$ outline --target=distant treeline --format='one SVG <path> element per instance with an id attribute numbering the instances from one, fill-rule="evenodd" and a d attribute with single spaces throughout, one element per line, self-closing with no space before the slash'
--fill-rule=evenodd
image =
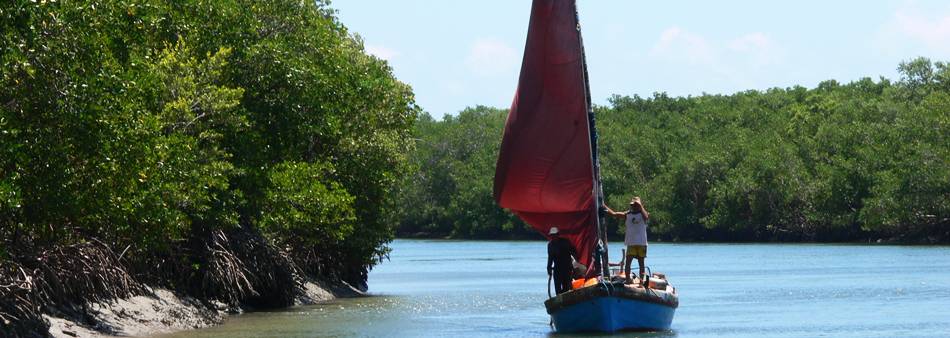
<path id="1" fill-rule="evenodd" d="M 138 281 L 157 280 L 159 284 L 190 292 L 224 293 L 228 282 L 241 302 L 254 297 L 265 303 L 283 305 L 287 299 L 268 298 L 268 292 L 292 286 L 265 283 L 279 277 L 262 260 L 289 260 L 309 275 L 363 283 L 367 269 L 388 253 L 385 244 L 392 239 L 390 190 L 404 170 L 412 144 L 410 130 L 419 113 L 410 88 L 394 78 L 388 64 L 365 53 L 362 42 L 345 28 L 324 1 L 36 1 L 12 0 L 0 7 L 0 273 L 3 286 L 0 319 L 9 320 L 14 295 L 44 292 L 19 288 L 24 280 L 55 285 L 54 279 L 86 278 L 81 265 L 53 266 L 42 258 L 70 248 L 106 247 Z M 53 301 L 87 301 L 77 285 L 59 285 Z M 268 253 L 249 258 L 249 245 Z"/>
<path id="2" fill-rule="evenodd" d="M 655 239 L 678 241 L 861 241 L 881 239 L 912 243 L 950 241 L 950 65 L 921 58 L 900 65 L 900 81 L 863 79 L 847 84 L 826 80 L 813 89 L 797 87 L 694 97 L 672 97 L 661 93 L 649 98 L 614 96 L 607 107 L 596 107 L 604 190 L 611 208 L 624 209 L 632 195 L 642 196 L 652 215 L 651 236 Z M 399 236 L 474 238 L 539 238 L 519 220 L 495 205 L 492 196 L 492 177 L 507 111 L 477 106 L 437 121 L 424 115 L 415 128 L 418 146 L 411 159 L 418 169 L 403 182 L 399 199 Z M 611 220 L 612 233 L 620 234 L 620 226 Z"/>

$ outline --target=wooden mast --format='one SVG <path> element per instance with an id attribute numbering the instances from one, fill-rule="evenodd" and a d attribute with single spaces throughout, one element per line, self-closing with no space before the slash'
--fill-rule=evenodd
<path id="1" fill-rule="evenodd" d="M 600 261 L 601 273 L 604 278 L 610 278 L 609 267 L 607 237 L 607 231 L 605 222 L 601 210 L 604 203 L 604 199 L 601 182 L 599 158 L 598 153 L 598 136 L 596 130 L 595 115 L 592 108 L 590 88 L 586 58 L 586 53 L 584 47 L 576 1 L 574 1 L 575 21 L 577 23 L 578 39 L 580 46 L 582 65 L 582 74 L 585 90 L 585 100 L 587 112 L 590 141 L 592 167 L 593 171 L 593 189 L 594 201 L 593 205 L 594 221 L 597 228 L 598 242 L 596 247 L 598 251 L 595 261 Z"/>

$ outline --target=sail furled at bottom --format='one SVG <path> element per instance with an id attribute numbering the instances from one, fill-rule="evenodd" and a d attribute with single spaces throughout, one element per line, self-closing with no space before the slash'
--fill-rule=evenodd
<path id="1" fill-rule="evenodd" d="M 558 227 L 562 236 L 570 240 L 577 250 L 580 262 L 589 266 L 597 237 L 594 202 L 594 178 L 588 121 L 588 106 L 581 41 L 574 0 L 533 0 L 524 56 L 517 91 L 508 117 L 497 163 L 494 185 L 494 196 L 500 206 L 509 210 L 547 237 L 550 227 Z"/>

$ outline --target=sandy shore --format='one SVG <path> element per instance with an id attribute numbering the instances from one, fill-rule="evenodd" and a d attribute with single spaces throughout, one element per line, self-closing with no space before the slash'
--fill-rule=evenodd
<path id="1" fill-rule="evenodd" d="M 100 337 L 123 336 L 144 336 L 207 327 L 220 324 L 228 314 L 243 311 L 239 309 L 230 309 L 225 304 L 213 301 L 205 303 L 190 297 L 183 297 L 164 289 L 149 289 L 145 295 L 99 303 L 86 304 L 79 315 L 86 318 L 84 322 L 96 324 L 91 325 L 67 318 L 44 316 L 50 323 L 49 334 L 54 337 Z M 333 285 L 316 281 L 309 281 L 304 284 L 303 292 L 297 299 L 297 306 L 328 301 L 340 297 L 355 297 L 364 293 L 344 283 Z"/>

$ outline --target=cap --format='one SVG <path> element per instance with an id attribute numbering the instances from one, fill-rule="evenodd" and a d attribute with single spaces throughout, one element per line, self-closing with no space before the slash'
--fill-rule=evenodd
<path id="1" fill-rule="evenodd" d="M 559 233 L 559 229 L 556 227 L 551 227 L 549 231 L 549 235 L 554 235 Z"/>

